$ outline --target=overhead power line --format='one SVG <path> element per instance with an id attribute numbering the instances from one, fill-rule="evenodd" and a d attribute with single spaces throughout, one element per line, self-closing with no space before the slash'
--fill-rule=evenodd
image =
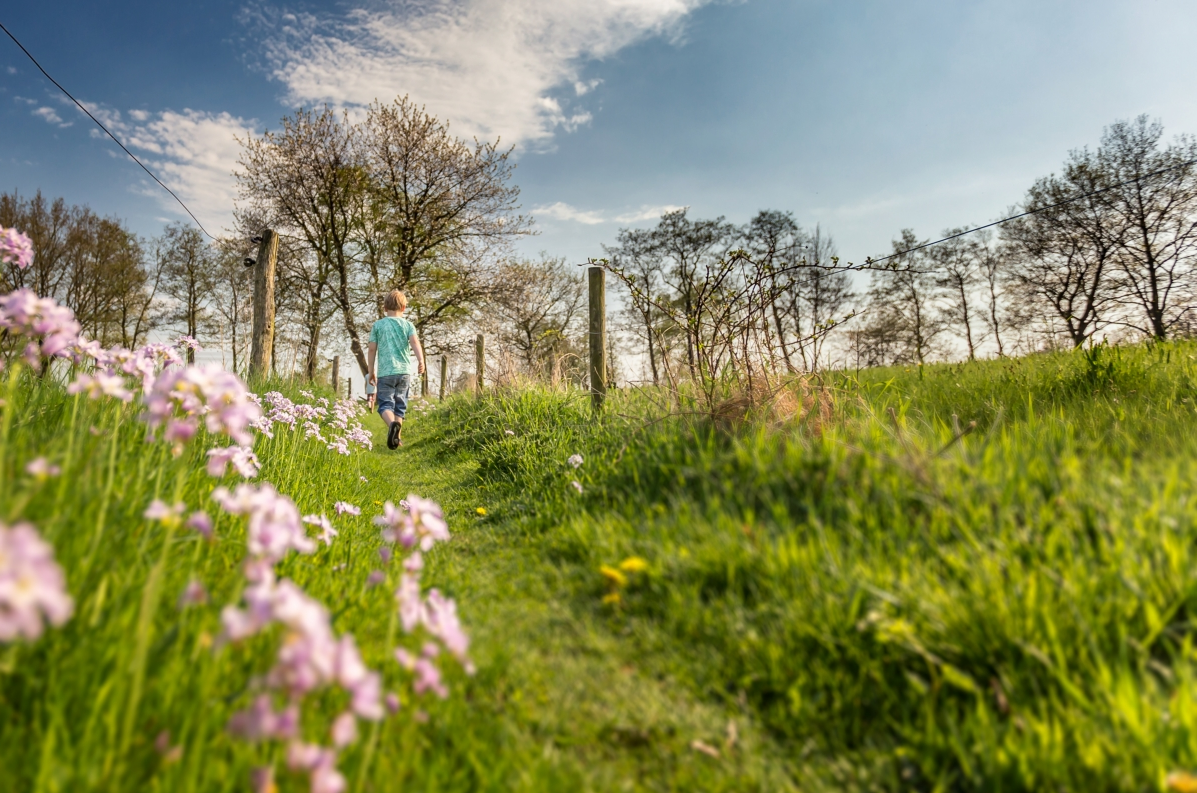
<path id="1" fill-rule="evenodd" d="M 122 150 L 179 203 L 204 234 L 214 240 L 218 239 L 205 229 L 196 216 L 187 206 L 177 194 L 166 185 L 139 159 L 102 123 L 82 104 L 47 72 L 22 43 L 0 22 L 0 28 L 22 51 L 47 79 L 65 95 L 114 141 Z"/>
<path id="2" fill-rule="evenodd" d="M 866 259 L 866 265 L 872 265 L 911 253 L 982 230 L 1065 205 L 1128 185 L 1146 178 L 1197 164 L 1197 159 L 1195 159 L 1135 177 L 1120 183 L 1112 185 L 1087 193 L 1069 198 L 1056 203 L 1041 207 L 970 229 L 956 233 L 935 241 L 926 243 L 876 259 L 870 258 Z"/>

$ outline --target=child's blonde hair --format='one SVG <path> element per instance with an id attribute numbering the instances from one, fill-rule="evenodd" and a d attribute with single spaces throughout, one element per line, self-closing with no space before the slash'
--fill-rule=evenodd
<path id="1" fill-rule="evenodd" d="M 384 297 L 384 310 L 389 311 L 402 311 L 406 309 L 407 305 L 407 298 L 403 292 L 399 290 L 393 290 Z"/>

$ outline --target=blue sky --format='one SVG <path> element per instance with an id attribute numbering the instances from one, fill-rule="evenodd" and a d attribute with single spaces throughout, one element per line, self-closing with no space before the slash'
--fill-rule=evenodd
<path id="1" fill-rule="evenodd" d="M 0 18 L 65 86 L 111 123 L 212 228 L 228 223 L 238 135 L 263 129 L 297 106 L 327 101 L 350 107 L 408 92 L 463 134 L 498 135 L 517 146 L 517 182 L 542 234 L 522 247 L 582 260 L 600 253 L 621 226 L 646 225 L 663 207 L 690 206 L 694 214 L 743 222 L 761 208 L 791 209 L 803 225 L 823 224 L 848 260 L 884 253 L 901 227 L 929 237 L 950 226 L 989 221 L 1019 199 L 1033 179 L 1057 168 L 1070 148 L 1096 144 L 1105 124 L 1142 113 L 1161 119 L 1169 133 L 1197 132 L 1192 31 L 1197 29 L 1197 3 L 1168 0 L 1131 2 L 799 0 L 425 0 L 263 4 L 231 0 L 84 2 L 45 0 L 6 7 Z M 55 91 L 9 41 L 0 38 L 0 190 L 42 191 L 120 217 L 147 237 L 182 213 Z"/>

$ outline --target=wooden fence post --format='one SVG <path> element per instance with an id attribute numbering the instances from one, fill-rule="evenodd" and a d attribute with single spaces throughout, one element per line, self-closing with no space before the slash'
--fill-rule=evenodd
<path id="1" fill-rule="evenodd" d="M 607 365 L 605 315 L 605 270 L 601 267 L 595 266 L 589 268 L 589 332 L 590 384 L 592 407 L 596 411 L 602 408 L 607 388 Z"/>
<path id="2" fill-rule="evenodd" d="M 476 396 L 482 396 L 485 373 L 485 361 L 484 338 L 483 334 L 479 333 L 476 338 L 476 384 L 475 388 Z"/>
<path id="3" fill-rule="evenodd" d="M 352 400 L 352 376 L 347 379 L 347 399 Z"/>
<path id="4" fill-rule="evenodd" d="M 339 378 L 340 356 L 334 356 L 332 362 L 332 385 L 334 392 L 339 395 Z"/>
<path id="5" fill-rule="evenodd" d="M 439 401 L 444 401 L 446 391 L 447 369 L 447 359 L 445 355 L 440 356 L 440 371 L 439 394 Z"/>
<path id="6" fill-rule="evenodd" d="M 271 369 L 271 353 L 273 348 L 275 325 L 275 273 L 279 242 L 277 234 L 273 230 L 267 229 L 262 232 L 258 255 L 254 265 L 253 317 L 251 353 L 249 368 L 249 378 L 252 382 L 268 375 Z"/>

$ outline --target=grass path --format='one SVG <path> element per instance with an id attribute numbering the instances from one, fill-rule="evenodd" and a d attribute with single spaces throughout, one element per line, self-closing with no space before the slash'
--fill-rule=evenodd
<path id="1" fill-rule="evenodd" d="M 383 754 L 374 790 L 389 789 L 380 782 L 398 775 L 422 780 L 423 790 L 784 790 L 793 787 L 777 752 L 736 706 L 726 709 L 698 701 L 681 686 L 653 672 L 652 658 L 631 658 L 630 646 L 599 613 L 582 613 L 570 600 L 562 571 L 545 555 L 542 538 L 527 531 L 517 513 L 498 508 L 504 483 L 482 483 L 471 460 L 444 452 L 430 426 L 416 417 L 401 452 L 391 453 L 380 442 L 362 466 L 375 472 L 371 480 L 398 497 L 413 492 L 442 503 L 455 538 L 431 560 L 429 581 L 457 597 L 479 671 L 462 697 L 461 690 L 434 712 L 418 755 L 407 753 L 398 745 Z M 478 506 L 488 510 L 486 518 L 476 514 Z"/>

